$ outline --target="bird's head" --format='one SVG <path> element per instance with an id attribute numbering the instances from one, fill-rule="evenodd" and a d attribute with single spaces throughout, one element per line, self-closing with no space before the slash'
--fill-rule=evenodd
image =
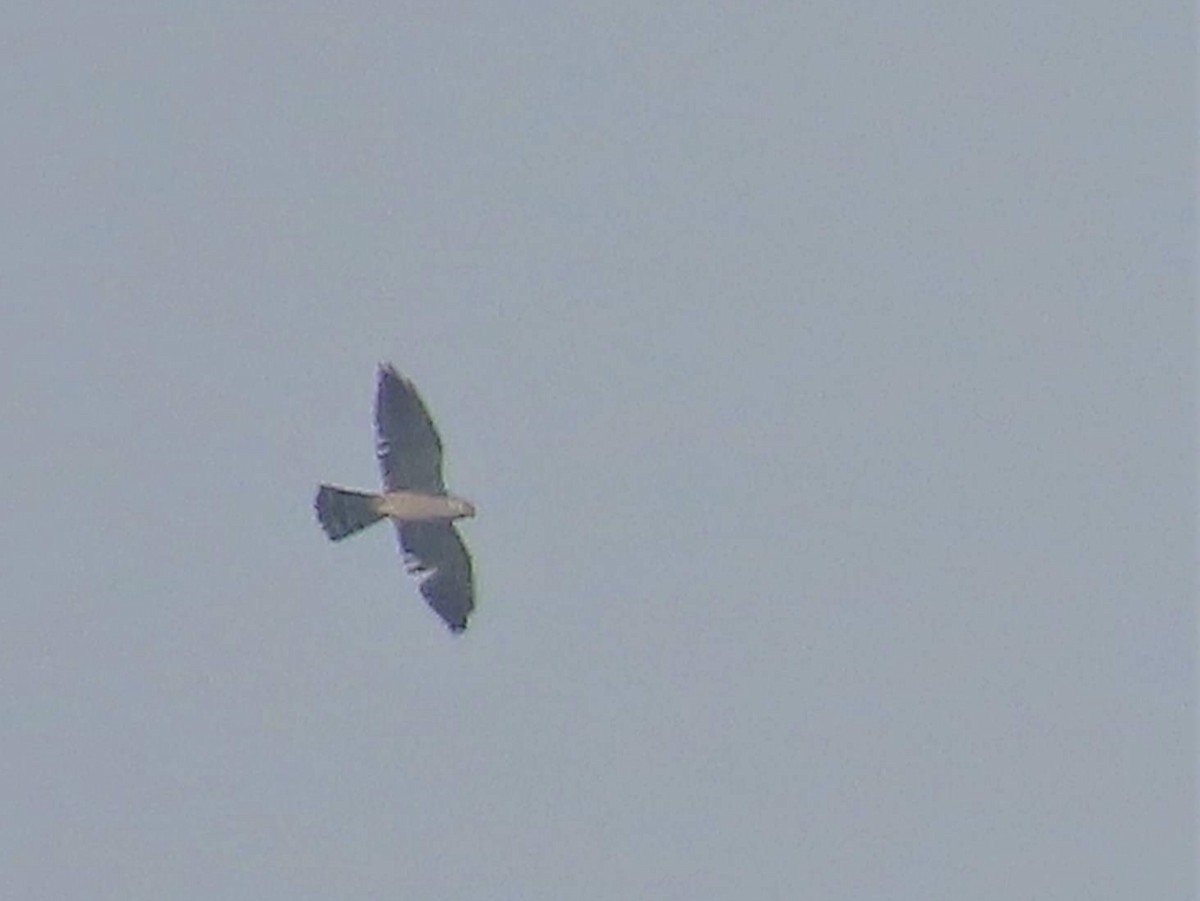
<path id="1" fill-rule="evenodd" d="M 449 497 L 450 505 L 456 519 L 474 517 L 476 512 L 473 504 L 464 499 L 456 497 Z"/>

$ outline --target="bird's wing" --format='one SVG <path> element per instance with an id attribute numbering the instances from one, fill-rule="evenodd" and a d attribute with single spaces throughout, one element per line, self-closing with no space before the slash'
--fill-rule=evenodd
<path id="1" fill-rule="evenodd" d="M 386 491 L 413 490 L 431 494 L 445 494 L 442 472 L 442 447 L 437 431 L 412 382 L 398 373 L 390 364 L 380 364 L 376 403 L 376 425 L 377 453 Z"/>
<path id="2" fill-rule="evenodd" d="M 453 525 L 447 522 L 398 522 L 396 526 L 407 570 L 421 578 L 420 591 L 430 605 L 455 633 L 466 629 L 468 618 L 474 607 L 473 577 L 471 560 L 459 534 Z"/>

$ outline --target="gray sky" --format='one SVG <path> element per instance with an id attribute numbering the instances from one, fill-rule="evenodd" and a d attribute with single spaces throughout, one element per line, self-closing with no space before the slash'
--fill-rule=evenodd
<path id="1" fill-rule="evenodd" d="M 0 372 L 6 399 L 0 458 L 6 477 L 0 636 L 0 897 L 30 899 L 1014 899 L 1194 898 L 1195 806 L 1194 67 L 1191 9 L 1118 2 L 657 4 L 602 3 L 231 4 L 23 4 L 0 32 L 3 96 Z M 403 576 L 389 529 L 329 545 L 310 512 L 316 482 L 376 485 L 370 423 L 375 364 L 387 358 L 418 382 L 447 442 L 449 484 L 481 510 L 465 528 L 481 589 L 471 630 L 454 640 Z"/>

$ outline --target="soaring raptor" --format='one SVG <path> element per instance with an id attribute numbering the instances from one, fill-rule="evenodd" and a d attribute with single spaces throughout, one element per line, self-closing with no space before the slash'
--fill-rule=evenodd
<path id="1" fill-rule="evenodd" d="M 407 570 L 420 577 L 420 593 L 455 634 L 464 631 L 474 606 L 474 595 L 471 559 L 452 520 L 476 515 L 472 503 L 448 493 L 443 482 L 441 441 L 434 425 L 412 382 L 386 363 L 379 367 L 375 415 L 378 457 L 383 477 L 383 493 L 365 493 L 322 483 L 314 500 L 318 519 L 329 538 L 336 542 L 382 519 L 394 521 Z"/>

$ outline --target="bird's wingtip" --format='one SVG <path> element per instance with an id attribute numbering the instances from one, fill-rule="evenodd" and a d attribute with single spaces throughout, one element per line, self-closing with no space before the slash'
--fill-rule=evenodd
<path id="1" fill-rule="evenodd" d="M 378 374 L 380 381 L 389 380 L 399 382 L 405 384 L 411 384 L 410 380 L 398 371 L 394 364 L 388 361 L 381 361 L 378 365 Z"/>

